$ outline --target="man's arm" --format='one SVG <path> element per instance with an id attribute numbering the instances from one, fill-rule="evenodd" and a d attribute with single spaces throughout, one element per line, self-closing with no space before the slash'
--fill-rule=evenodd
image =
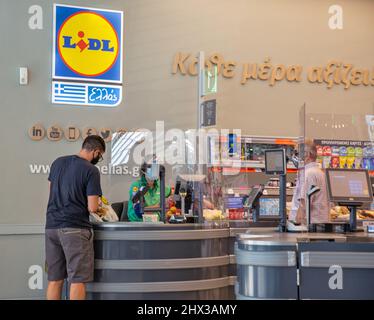
<path id="1" fill-rule="evenodd" d="M 311 173 L 307 174 L 306 172 L 305 176 L 305 180 L 303 183 L 299 197 L 300 205 L 297 213 L 297 217 L 296 222 L 301 223 L 306 223 L 307 221 L 307 212 L 306 203 L 307 193 L 310 188 L 314 185 L 315 186 L 317 185 L 317 181 L 316 177 L 312 174 Z"/>
<path id="2" fill-rule="evenodd" d="M 203 199 L 203 208 L 210 209 L 214 209 L 214 207 L 213 203 L 206 199 Z"/>
<path id="3" fill-rule="evenodd" d="M 102 194 L 102 192 L 100 182 L 100 174 L 98 170 L 94 170 L 91 174 L 88 181 L 87 188 L 87 203 L 88 211 L 94 213 L 96 213 L 99 207 L 99 198 Z"/>
<path id="4" fill-rule="evenodd" d="M 88 209 L 90 213 L 96 213 L 98 209 L 99 205 L 99 196 L 93 195 L 87 197 L 88 199 Z"/>

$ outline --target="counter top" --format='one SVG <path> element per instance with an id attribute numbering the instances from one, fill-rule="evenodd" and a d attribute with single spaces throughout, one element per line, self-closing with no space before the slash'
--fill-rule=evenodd
<path id="1" fill-rule="evenodd" d="M 250 245 L 292 245 L 301 242 L 326 241 L 343 242 L 374 242 L 374 234 L 370 234 L 366 232 L 335 233 L 311 233 L 307 232 L 299 233 L 279 233 L 276 228 L 251 228 L 246 233 L 242 233 L 237 236 L 238 242 Z"/>
<path id="2" fill-rule="evenodd" d="M 230 225 L 226 222 L 215 222 L 200 224 L 192 224 L 187 223 L 175 224 L 154 223 L 136 222 L 106 222 L 104 223 L 94 223 L 93 226 L 94 230 L 99 230 L 108 231 L 112 230 L 119 231 L 130 231 L 142 230 L 159 231 L 192 230 L 215 229 L 228 229 Z"/>

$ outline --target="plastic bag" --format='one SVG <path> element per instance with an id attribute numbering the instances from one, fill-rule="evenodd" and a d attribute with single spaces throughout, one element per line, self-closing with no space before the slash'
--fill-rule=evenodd
<path id="1" fill-rule="evenodd" d="M 90 213 L 89 219 L 91 223 L 103 222 L 102 218 L 98 215 L 95 213 Z"/>
<path id="2" fill-rule="evenodd" d="M 110 222 L 115 222 L 119 221 L 119 219 L 116 213 L 112 207 L 110 206 L 112 205 L 107 205 L 103 203 L 102 206 L 105 210 L 106 213 L 100 217 L 105 221 Z"/>

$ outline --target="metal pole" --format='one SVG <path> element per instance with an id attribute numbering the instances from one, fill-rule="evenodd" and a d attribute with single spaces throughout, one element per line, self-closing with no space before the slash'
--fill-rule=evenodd
<path id="1" fill-rule="evenodd" d="M 164 222 L 166 221 L 165 208 L 165 167 L 162 165 L 160 165 L 160 206 L 161 210 L 160 215 L 160 220 Z"/>
<path id="2" fill-rule="evenodd" d="M 357 230 L 357 217 L 356 212 L 357 214 L 357 208 L 356 206 L 352 206 L 350 209 L 350 231 L 353 232 Z"/>
<path id="3" fill-rule="evenodd" d="M 205 55 L 203 51 L 200 51 L 198 55 L 198 68 L 199 72 L 198 83 L 198 95 L 197 124 L 197 129 L 200 129 L 202 124 L 201 113 L 201 106 L 203 102 L 204 93 L 204 89 L 205 69 Z"/>
<path id="4" fill-rule="evenodd" d="M 184 196 L 182 197 L 181 195 L 181 211 L 182 215 L 185 215 L 185 198 Z"/>
<path id="5" fill-rule="evenodd" d="M 204 86 L 205 80 L 204 82 L 205 76 L 205 55 L 203 51 L 200 51 L 198 55 L 198 67 L 199 73 L 198 80 L 198 88 L 197 111 L 197 127 L 198 133 L 201 128 L 202 126 L 202 105 L 204 101 Z M 197 136 L 199 136 L 199 140 L 197 146 L 196 154 L 196 158 L 198 163 L 197 167 L 198 171 L 198 174 L 202 174 L 203 170 L 202 164 L 200 163 L 200 159 L 201 155 L 200 155 L 202 141 L 200 141 L 200 135 Z"/>
<path id="6" fill-rule="evenodd" d="M 205 60 L 205 55 L 203 51 L 200 51 L 198 55 L 198 68 L 199 72 L 198 83 L 198 88 L 197 111 L 197 129 L 199 133 L 202 126 L 202 106 L 204 99 Z M 203 223 L 203 205 L 202 201 L 203 197 L 200 183 L 195 181 L 194 185 L 195 193 L 195 199 L 194 203 L 198 202 L 196 210 L 198 211 L 198 223 Z M 201 153 L 204 141 L 200 141 L 200 134 L 198 135 L 198 141 L 196 153 L 197 167 L 197 174 L 203 174 L 203 165 L 199 162 L 202 157 Z"/>
<path id="7" fill-rule="evenodd" d="M 286 186 L 287 176 L 285 173 L 284 175 L 280 175 L 280 190 L 279 188 L 280 195 L 279 208 L 280 218 L 279 231 L 281 232 L 285 232 L 286 230 L 287 217 L 286 212 L 287 191 Z"/>

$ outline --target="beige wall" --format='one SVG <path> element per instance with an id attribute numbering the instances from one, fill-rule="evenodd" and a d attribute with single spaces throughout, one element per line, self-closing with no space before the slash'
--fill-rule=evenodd
<path id="1" fill-rule="evenodd" d="M 43 0 L 1 0 L 0 5 L 0 71 L 0 88 L 2 115 L 0 119 L 0 131 L 2 146 L 0 181 L 1 208 L 0 223 L 39 223 L 44 221 L 47 192 L 46 175 L 30 175 L 28 163 L 50 163 L 59 155 L 74 153 L 79 149 L 79 143 L 57 142 L 31 142 L 27 135 L 27 128 L 40 121 L 47 126 L 57 123 L 64 127 L 72 123 L 81 128 L 87 125 L 132 128 L 145 127 L 154 130 L 155 120 L 164 120 L 167 127 L 187 129 L 196 126 L 196 77 L 171 75 L 173 57 L 177 51 L 195 53 L 202 50 L 209 54 L 219 51 L 226 59 L 235 60 L 239 63 L 252 62 L 262 63 L 266 57 L 271 57 L 273 63 L 298 64 L 305 66 L 324 65 L 331 59 L 340 59 L 359 67 L 373 69 L 373 59 L 374 1 L 366 0 L 345 1 L 301 0 L 189 0 L 159 0 L 59 1 L 65 3 L 123 10 L 125 14 L 124 94 L 123 103 L 114 110 L 54 106 L 50 103 L 52 20 L 52 1 Z M 219 79 L 218 108 L 218 128 L 241 128 L 244 133 L 255 135 L 295 136 L 299 134 L 298 112 L 301 105 L 306 103 L 312 112 L 371 113 L 374 100 L 374 87 L 355 87 L 345 90 L 340 85 L 328 90 L 325 84 L 311 84 L 304 80 L 300 83 L 282 82 L 273 87 L 262 81 L 251 81 L 244 86 L 240 84 L 240 68 L 235 79 Z M 123 199 L 132 178 L 113 178 L 103 177 L 104 191 L 114 202 Z M 38 4 L 44 8 L 44 30 L 31 32 L 28 27 L 28 6 Z M 344 8 L 344 29 L 336 31 L 328 29 L 328 6 L 339 3 Z M 18 84 L 18 66 L 28 66 L 30 73 L 30 84 L 21 88 Z"/>

